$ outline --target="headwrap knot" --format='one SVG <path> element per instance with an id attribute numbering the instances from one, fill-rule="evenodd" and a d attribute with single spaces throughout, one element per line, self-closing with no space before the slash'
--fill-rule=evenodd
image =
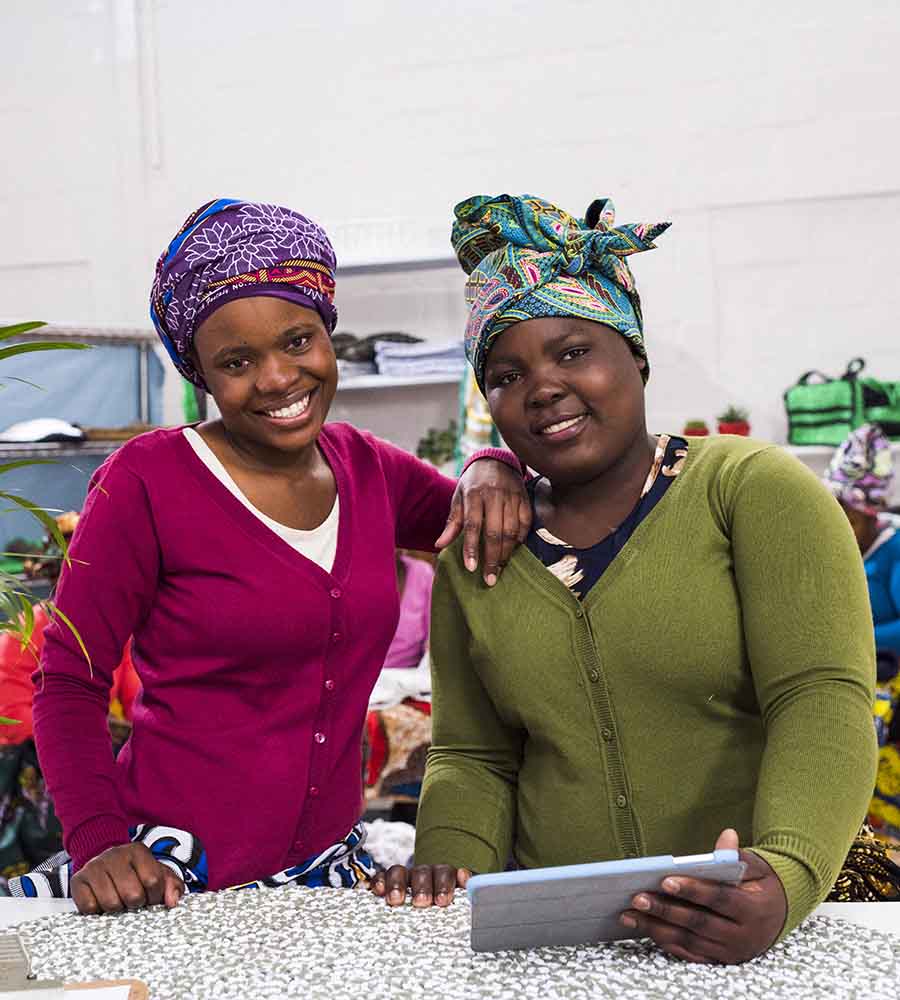
<path id="1" fill-rule="evenodd" d="M 671 225 L 667 222 L 614 226 L 614 206 L 608 198 L 593 202 L 582 220 L 535 196 L 503 196 L 475 196 L 456 205 L 451 241 L 464 271 L 470 275 L 465 294 L 471 310 L 465 336 L 466 351 L 480 388 L 484 391 L 484 367 L 492 340 L 513 323 L 546 316 L 566 316 L 583 318 L 609 325 L 626 337 L 635 353 L 646 360 L 639 297 L 626 257 L 655 247 L 653 240 Z M 650 366 L 643 370 L 645 381 Z"/>

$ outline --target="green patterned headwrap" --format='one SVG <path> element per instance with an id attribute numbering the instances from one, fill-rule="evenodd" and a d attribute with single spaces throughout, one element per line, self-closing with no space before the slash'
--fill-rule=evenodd
<path id="1" fill-rule="evenodd" d="M 655 248 L 653 240 L 670 226 L 669 222 L 614 226 L 614 206 L 608 198 L 593 202 L 582 220 L 533 195 L 503 196 L 474 196 L 456 205 L 451 241 L 463 269 L 469 276 L 465 295 L 471 309 L 465 333 L 466 354 L 483 393 L 486 358 L 493 339 L 514 323 L 542 317 L 577 317 L 605 324 L 624 335 L 636 355 L 646 360 L 639 295 L 626 260 L 628 255 Z M 649 361 L 642 373 L 645 382 L 649 374 Z"/>

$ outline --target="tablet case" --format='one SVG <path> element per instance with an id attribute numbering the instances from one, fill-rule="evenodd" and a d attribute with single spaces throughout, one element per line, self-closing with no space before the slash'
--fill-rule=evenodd
<path id="1" fill-rule="evenodd" d="M 631 901 L 636 892 L 657 890 L 663 878 L 669 875 L 679 875 L 732 883 L 740 882 L 746 868 L 736 850 L 717 850 L 711 854 L 681 857 L 661 856 L 472 876 L 466 887 L 471 904 L 471 945 L 474 951 L 494 951 L 599 942 L 642 936 L 637 930 L 624 927 L 619 922 L 620 913 L 632 907 Z"/>

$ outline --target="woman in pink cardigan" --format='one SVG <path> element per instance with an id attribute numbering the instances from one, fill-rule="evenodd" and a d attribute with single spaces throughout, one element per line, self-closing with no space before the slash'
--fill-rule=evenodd
<path id="1" fill-rule="evenodd" d="M 518 464 L 507 452 L 483 451 L 457 484 L 407 453 L 349 425 L 325 422 L 338 380 L 330 337 L 337 319 L 333 303 L 335 256 L 324 230 L 296 212 L 269 205 L 219 199 L 192 214 L 158 261 L 150 315 L 180 374 L 212 394 L 222 418 L 196 426 L 152 431 L 123 445 L 96 473 L 55 602 L 77 629 L 91 658 L 89 666 L 70 629 L 56 622 L 48 630 L 34 707 L 35 736 L 47 783 L 63 825 L 67 855 L 20 881 L 21 895 L 71 894 L 83 913 L 109 912 L 162 902 L 174 906 L 186 887 L 215 889 L 244 884 L 354 885 L 372 873 L 360 824 L 362 731 L 368 699 L 399 619 L 394 547 L 434 550 L 465 530 L 468 566 L 475 570 L 483 530 L 485 580 L 490 585 L 531 521 Z M 110 752 L 106 715 L 112 671 L 131 635 L 142 692 L 133 709 L 133 735 L 115 761 Z"/>

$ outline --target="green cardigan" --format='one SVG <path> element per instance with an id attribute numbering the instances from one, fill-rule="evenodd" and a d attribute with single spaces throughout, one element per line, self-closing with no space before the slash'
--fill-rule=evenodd
<path id="1" fill-rule="evenodd" d="M 433 597 L 431 636 L 434 730 L 417 821 L 416 863 L 445 863 L 482 872 L 502 870 L 512 854 L 527 868 L 647 855 L 708 853 L 722 828 L 731 827 L 774 868 L 785 888 L 789 908 L 783 934 L 793 928 L 828 894 L 867 809 L 876 772 L 876 742 L 871 712 L 875 677 L 873 628 L 862 561 L 848 523 L 839 506 L 803 465 L 777 447 L 734 437 L 692 438 L 682 471 L 582 603 L 522 545 L 493 589 L 462 567 L 460 539 L 440 559 Z"/>

